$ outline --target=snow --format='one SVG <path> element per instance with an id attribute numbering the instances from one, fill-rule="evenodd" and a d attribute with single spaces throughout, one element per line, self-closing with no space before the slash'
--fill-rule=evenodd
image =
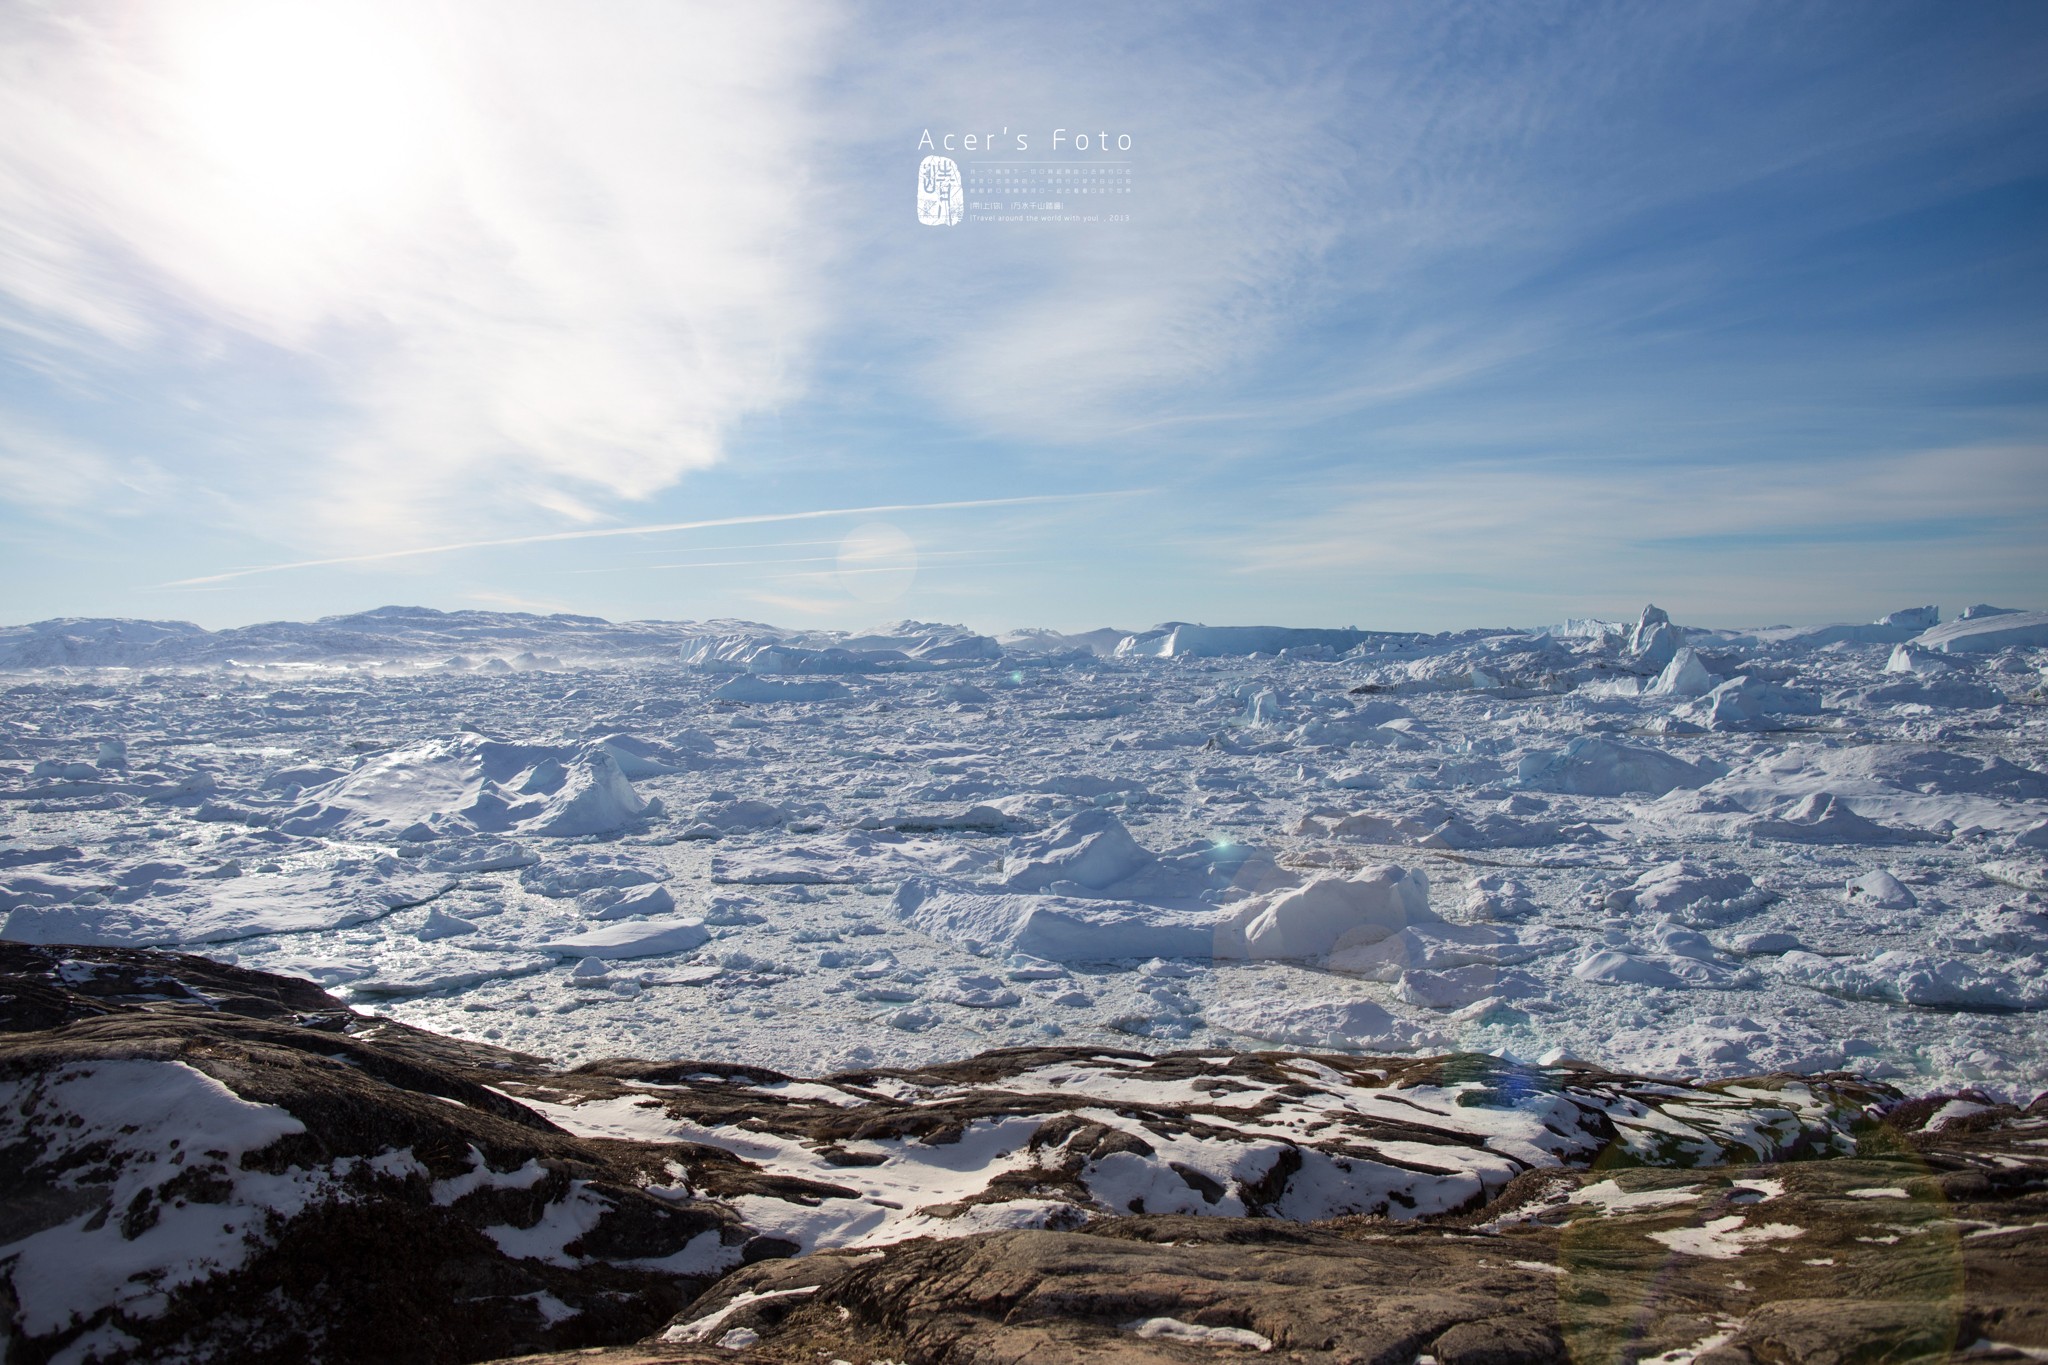
<path id="1" fill-rule="evenodd" d="M 1708 1222 L 1696 1228 L 1681 1228 L 1650 1232 L 1645 1235 L 1681 1254 L 1710 1259 L 1733 1259 L 1757 1247 L 1802 1236 L 1805 1230 L 1792 1225 L 1776 1223 L 1746 1226 L 1742 1215 L 1728 1215 Z"/>
<path id="2" fill-rule="evenodd" d="M 1269 1338 L 1248 1329 L 1193 1324 L 1169 1317 L 1153 1317 L 1136 1320 L 1126 1325 L 1126 1330 L 1143 1339 L 1160 1339 L 1180 1343 L 1209 1346 L 1247 1347 L 1260 1352 L 1270 1351 L 1274 1344 Z"/>
<path id="3" fill-rule="evenodd" d="M 588 1136 L 691 1143 L 721 1148 L 767 1173 L 831 1188 L 813 1194 L 745 1194 L 729 1201 L 751 1226 L 809 1249 L 876 1247 L 919 1236 L 956 1237 L 1003 1227 L 1071 1228 L 1102 1211 L 1241 1217 L 1255 1210 L 1304 1221 L 1361 1213 L 1407 1219 L 1483 1202 L 1525 1170 L 1593 1160 L 1616 1130 L 1627 1159 L 1663 1164 L 1771 1159 L 1812 1146 L 1844 1150 L 1860 1111 L 1797 1083 L 1730 1094 L 1670 1085 L 1602 1081 L 1574 1072 L 1430 1084 L 1309 1058 L 1290 1059 L 1274 1074 L 1232 1069 L 1227 1083 L 1127 1056 L 1066 1059 L 1011 1075 L 948 1082 L 871 1074 L 766 1088 L 784 1096 L 852 1110 L 873 1104 L 994 1102 L 999 1112 L 930 1138 L 821 1138 L 767 1116 L 706 1125 L 690 1118 L 674 1083 L 626 1086 L 626 1093 L 579 1101 L 521 1096 L 562 1128 Z M 567 1206 L 533 1245 L 543 1255 L 578 1216 Z M 1759 1199 L 1780 1191 L 1769 1181 L 1751 1181 Z M 720 1087 L 729 1083 L 707 1074 L 690 1080 Z"/>
<path id="4" fill-rule="evenodd" d="M 1688 1206 L 1697 1202 L 1700 1196 L 1698 1187 L 1686 1186 L 1668 1189 L 1652 1188 L 1625 1191 L 1611 1178 L 1580 1187 L 1570 1195 L 1567 1202 L 1595 1206 L 1605 1215 L 1649 1209 Z"/>
<path id="5" fill-rule="evenodd" d="M 1735 1337 L 1737 1328 L 1733 1325 L 1711 1333 L 1688 1346 L 1676 1348 L 1653 1356 L 1642 1357 L 1639 1365 L 1693 1365 Z M 1832 1263 L 1828 1262 L 1809 1262 L 1809 1264 Z"/>
<path id="6" fill-rule="evenodd" d="M 720 1327 L 733 1314 L 755 1303 L 808 1295 L 816 1292 L 818 1286 L 810 1285 L 784 1290 L 758 1291 L 742 1291 L 720 1308 L 703 1317 L 674 1325 L 662 1333 L 659 1339 L 664 1342 L 692 1342 L 704 1340 Z M 726 1344 L 722 1337 L 719 1344 Z M 749 1342 L 735 1345 L 753 1344 Z"/>
<path id="7" fill-rule="evenodd" d="M 464 1174 L 433 1182 L 430 1195 L 436 1204 L 449 1205 L 480 1189 L 528 1189 L 543 1180 L 547 1173 L 537 1159 L 531 1159 L 512 1172 L 498 1172 L 491 1169 L 481 1151 L 470 1146 L 471 1169 Z"/>
<path id="8" fill-rule="evenodd" d="M 609 1206 L 609 1201 L 582 1180 L 572 1180 L 565 1198 L 547 1206 L 539 1219 L 527 1228 L 509 1224 L 486 1227 L 482 1230 L 506 1256 L 522 1259 L 533 1259 L 560 1266 L 575 1266 L 582 1260 L 568 1253 L 565 1248 L 594 1229 Z"/>
<path id="9" fill-rule="evenodd" d="M 306 1129 L 281 1107 L 244 1101 L 218 1081 L 180 1061 L 113 1060 L 71 1066 L 27 1080 L 0 1083 L 0 1138 L 32 1122 L 51 1144 L 39 1158 L 50 1166 L 72 1161 L 59 1183 L 69 1190 L 108 1180 L 103 1199 L 114 1210 L 147 1209 L 154 1217 L 101 1217 L 95 1226 L 90 1211 L 0 1244 L 0 1260 L 13 1260 L 10 1278 L 23 1330 L 44 1336 L 109 1304 L 146 1316 L 151 1295 L 242 1264 L 272 1213 L 289 1217 L 323 1193 L 319 1179 L 306 1171 L 276 1177 L 242 1169 L 239 1158 Z M 156 1190 L 175 1179 L 211 1174 L 225 1190 L 216 1203 L 156 1198 Z"/>

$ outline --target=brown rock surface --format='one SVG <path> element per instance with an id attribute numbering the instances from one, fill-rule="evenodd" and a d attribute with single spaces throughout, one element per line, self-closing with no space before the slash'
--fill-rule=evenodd
<path id="1" fill-rule="evenodd" d="M 1764 1078 L 1704 1087 L 1569 1068 L 1515 1069 L 1488 1058 L 1386 1059 L 1016 1049 L 916 1071 L 867 1072 L 798 1083 L 770 1071 L 704 1062 L 609 1062 L 575 1070 L 357 1015 L 312 985 L 171 954 L 0 943 L 0 1355 L 12 1365 L 95 1351 L 103 1361 L 783 1361 L 791 1364 L 1275 1358 L 1457 1365 L 1515 1361 L 1810 1362 L 2037 1359 L 2048 1347 L 2048 1101 L 2023 1111 L 1973 1096 L 1909 1100 L 1852 1078 Z M 862 1173 L 882 1161 L 955 1150 L 971 1130 L 1022 1119 L 1030 1136 L 972 1197 L 918 1210 L 921 1231 L 1019 1200 L 1057 1209 L 1061 1223 L 787 1257 L 797 1246 L 733 1207 L 860 1208 Z M 111 1126 L 67 1089 L 113 1065 L 164 1079 L 262 1131 L 242 1148 L 149 1143 L 153 1129 Z M 70 1321 L 36 1319 L 26 1258 L 82 1248 L 134 1259 L 208 1217 L 237 1232 L 215 1263 L 158 1259 Z M 1421 1145 L 1487 1175 L 1481 1194 L 1424 1207 L 1386 1199 L 1317 1223 L 1271 1217 L 1283 1190 L 1314 1164 L 1377 1180 L 1429 1180 Z M 1129 1215 L 1102 1194 L 1138 1162 L 1170 1176 L 1191 1213 Z M 697 1138 L 671 1142 L 576 1135 L 585 1105 Z M 1170 1153 L 1254 1151 L 1261 1158 L 1227 1181 Z M 802 1156 L 807 1177 L 714 1145 L 728 1135 Z M 1537 1114 L 1547 1157 L 1494 1122 Z"/>
<path id="2" fill-rule="evenodd" d="M 2038 1359 L 2048 1338 L 2048 1168 L 1991 1178 L 1966 1148 L 1949 1143 L 1924 1152 L 1708 1172 L 1549 1173 L 1454 1227 L 1348 1220 L 1312 1227 L 1275 1221 L 1145 1217 L 1104 1220 L 1079 1233 L 1008 1232 L 752 1266 L 732 1274 L 678 1317 L 679 1338 L 709 1319 L 702 1341 L 674 1341 L 675 1357 L 652 1354 L 657 1342 L 579 1358 L 608 1362 L 684 1358 L 737 1328 L 760 1337 L 724 1360 L 954 1362 L 1212 1359 L 1261 1353 L 1253 1346 L 1140 1336 L 1136 1326 L 1152 1318 L 1258 1334 L 1275 1358 L 1408 1364 L 1426 1356 L 1443 1365 L 1557 1361 L 1839 1362 Z M 1725 1258 L 1678 1250 L 1716 1229 L 1794 1228 L 1797 1232 L 1734 1242 Z M 1628 1197 L 1661 1194 L 1675 1202 L 1627 1207 Z M 1583 1192 L 1611 1184 L 1619 1200 L 1588 1199 Z"/>
<path id="3" fill-rule="evenodd" d="M 84 1340 L 105 1341 L 100 1360 L 442 1361 L 631 1338 L 652 1331 L 710 1280 L 632 1264 L 670 1257 L 707 1232 L 737 1265 L 755 1238 L 720 1204 L 658 1200 L 643 1188 L 675 1153 L 659 1145 L 580 1141 L 485 1084 L 495 1075 L 541 1063 L 357 1016 L 313 986 L 193 959 L 113 949 L 47 949 L 0 943 L 0 1018 L 31 1030 L 0 1033 L 0 1229 L 0 1341 L 9 1364 L 43 1361 Z M 70 1140 L 82 1118 L 65 1107 L 66 1082 L 108 1062 L 187 1067 L 248 1103 L 280 1109 L 299 1130 L 244 1153 L 182 1151 L 163 1164 L 123 1145 L 118 1127 L 91 1143 Z M 132 1256 L 144 1265 L 117 1303 L 104 1303 L 72 1323 L 37 1332 L 18 1280 L 21 1238 L 78 1229 L 77 1257 Z M 212 1205 L 233 1234 L 224 1274 L 185 1276 L 174 1245 L 152 1256 L 151 1241 L 192 1235 L 183 1214 Z M 586 1208 L 594 1215 L 552 1258 L 508 1255 L 497 1240 Z M 242 1186 L 299 1181 L 315 1194 L 284 1216 Z"/>
<path id="4" fill-rule="evenodd" d="M 1484 1210 L 1427 1224 L 1358 1217 L 1309 1226 L 1264 1219 L 1103 1218 L 1077 1233 L 1012 1231 L 765 1264 L 733 1273 L 678 1317 L 665 1357 L 659 1341 L 577 1359 L 629 1361 L 690 1358 L 731 1331 L 756 1334 L 722 1358 L 812 1362 L 1181 1361 L 1262 1354 L 1252 1345 L 1138 1334 L 1148 1318 L 1254 1334 L 1290 1360 L 1491 1365 L 1495 1362 L 1698 1361 L 1705 1365 L 1844 1365 L 1848 1362 L 2040 1360 L 2048 1342 L 2048 1102 L 2024 1112 L 2003 1106 L 1925 1131 L 1940 1102 L 1897 1106 L 1901 1122 L 1866 1128 L 1859 1156 L 1703 1170 L 1530 1171 Z"/>

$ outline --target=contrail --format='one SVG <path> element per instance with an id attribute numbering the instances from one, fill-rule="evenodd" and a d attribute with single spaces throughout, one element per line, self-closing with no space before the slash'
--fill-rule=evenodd
<path id="1" fill-rule="evenodd" d="M 988 508 L 1135 496 L 1149 490 L 1135 489 L 1096 493 L 1055 494 L 925 503 L 910 503 L 752 515 L 692 521 L 580 530 L 472 541 L 248 567 L 159 584 L 161 588 L 193 587 L 268 573 L 347 564 L 368 563 L 469 550 L 588 539 L 643 535 L 747 525 L 790 522 L 850 516 Z"/>

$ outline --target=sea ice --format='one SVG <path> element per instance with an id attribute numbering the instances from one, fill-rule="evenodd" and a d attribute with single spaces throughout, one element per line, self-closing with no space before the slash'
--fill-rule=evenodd
<path id="1" fill-rule="evenodd" d="M 1441 1045 L 1445 1036 L 1431 1028 L 1397 1017 L 1376 1001 L 1361 999 L 1317 1001 L 1243 1000 L 1211 1008 L 1206 1015 L 1211 1024 L 1248 1036 L 1295 1047 L 1351 1049 L 1370 1053 L 1401 1052 Z"/>
<path id="2" fill-rule="evenodd" d="M 375 838 L 435 838 L 450 834 L 511 832 L 558 837 L 615 832 L 648 812 L 648 804 L 637 795 L 606 748 L 508 744 L 473 734 L 401 748 L 373 758 L 342 778 L 299 792 L 305 804 L 278 823 L 285 832 L 306 835 L 357 835 Z"/>
<path id="3" fill-rule="evenodd" d="M 577 956 L 587 961 L 647 957 L 691 951 L 709 942 L 709 934 L 702 919 L 670 919 L 666 920 L 625 920 L 608 923 L 596 928 L 544 941 L 537 945 L 541 951 L 564 956 Z"/>
<path id="4" fill-rule="evenodd" d="M 814 702 L 847 698 L 850 694 L 845 685 L 831 679 L 779 682 L 751 675 L 741 675 L 718 687 L 713 695 L 722 700 L 751 703 Z"/>
<path id="5" fill-rule="evenodd" d="M 1695 649 L 1686 647 L 1680 649 L 1643 695 L 1655 696 L 1697 697 L 1706 695 L 1715 688 L 1719 681 L 1706 667 Z"/>
<path id="6" fill-rule="evenodd" d="M 1862 903 L 1872 908 L 1888 910 L 1914 908 L 1918 903 L 1917 897 L 1887 870 L 1875 869 L 1849 882 L 1845 894 L 1847 899 L 1853 903 Z"/>
<path id="7" fill-rule="evenodd" d="M 1715 873 L 1682 858 L 1644 871 L 1631 885 L 1607 894 L 1603 902 L 1610 913 L 1634 913 L 1650 916 L 1669 916 L 1687 924 L 1708 926 L 1726 923 L 1748 914 L 1777 898 L 1773 893 L 1758 887 L 1746 872 Z"/>
<path id="8" fill-rule="evenodd" d="M 1013 893 L 927 879 L 911 879 L 904 883 L 894 902 L 905 923 L 931 937 L 984 950 L 999 948 L 1058 962 L 1099 962 L 1134 959 L 1231 956 L 1241 942 L 1223 915 L 1213 909 L 1180 910 L 1113 899 Z"/>
<path id="9" fill-rule="evenodd" d="M 1988 653 L 2010 648 L 2048 648 L 2048 612 L 2003 611 L 1994 614 L 1963 618 L 1930 627 L 1912 641 L 1918 647 L 1947 653 Z"/>
<path id="10" fill-rule="evenodd" d="M 1857 998 L 1889 1000 L 1916 1006 L 1970 1010 L 2040 1010 L 2048 1007 L 2048 957 L 2036 955 L 1994 964 L 1907 950 L 1890 950 L 1860 959 L 1833 959 L 1802 952 L 1788 953 L 1777 961 L 1784 976 L 1823 991 Z"/>
<path id="11" fill-rule="evenodd" d="M 1715 770 L 1665 752 L 1593 736 L 1583 736 L 1569 742 L 1561 752 L 1533 752 L 1522 759 L 1516 774 L 1525 785 L 1533 788 L 1588 796 L 1612 796 L 1636 792 L 1657 796 L 1678 788 L 1700 787 L 1717 775 Z"/>
<path id="12" fill-rule="evenodd" d="M 1858 814 L 1848 803 L 1831 792 L 1812 792 L 1792 804 L 1781 817 L 1747 821 L 1738 828 L 1753 838 L 1813 844 L 1890 844 L 1932 840 L 1935 836 L 1925 831 L 1885 827 Z"/>
<path id="13" fill-rule="evenodd" d="M 1265 903 L 1239 911 L 1245 955 L 1253 959 L 1311 959 L 1378 942 L 1411 926 L 1440 923 L 1440 917 L 1430 909 L 1428 877 L 1421 869 L 1382 865 L 1364 869 L 1352 878 L 1320 877 L 1301 887 L 1280 892 Z"/>
<path id="14" fill-rule="evenodd" d="M 16 938 L 180 945 L 318 979 L 406 1022 L 575 1060 L 595 1053 L 735 1057 L 791 1068 L 913 1064 L 1057 1037 L 1100 1048 L 1242 1047 L 1237 1018 L 1368 1004 L 1410 1028 L 1302 1026 L 1330 1046 L 1439 1046 L 1704 1075 L 1772 1065 L 1840 1064 L 1914 1088 L 1969 1085 L 2027 1098 L 2048 1083 L 2048 1013 L 2037 1005 L 2048 880 L 2048 649 L 2008 634 L 2038 613 L 1973 613 L 1959 632 L 1909 616 L 1828 628 L 1721 630 L 1668 618 L 1422 634 L 1185 628 L 997 636 L 909 621 L 850 635 L 737 622 L 634 623 L 400 609 L 234 630 L 71 621 L 0 630 L 9 701 L 0 723 L 0 931 Z M 1410 913 L 1308 913 L 1379 865 L 1462 890 Z M 577 986 L 575 938 L 614 928 L 650 953 Z M 658 935 L 701 914 L 707 941 L 669 947 Z M 1880 867 L 1918 906 L 1868 877 Z"/>
<path id="15" fill-rule="evenodd" d="M 1077 814 L 1049 834 L 1016 842 L 1005 862 L 1004 881 L 1012 890 L 1041 891 L 1059 881 L 1094 890 L 1104 890 L 1153 866 L 1155 857 L 1137 844 L 1121 821 L 1109 810 L 1091 809 Z"/>
<path id="16" fill-rule="evenodd" d="M 1714 731 L 1784 728 L 1784 717 L 1818 717 L 1823 711 L 1822 698 L 1816 693 L 1742 675 L 1719 683 L 1675 713 Z"/>

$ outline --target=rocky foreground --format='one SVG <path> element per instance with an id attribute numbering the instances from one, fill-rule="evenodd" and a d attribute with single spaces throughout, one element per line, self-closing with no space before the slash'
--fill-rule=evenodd
<path id="1" fill-rule="evenodd" d="M 1912 1098 L 1844 1074 L 1690 1083 L 1460 1055 L 1431 1059 L 1012 1048 L 937 1068 L 867 1070 L 808 1080 L 716 1062 L 601 1062 L 574 1069 L 356 1014 L 309 982 L 144 950 L 0 944 L 0 1358 L 9 1361 L 457 1362 L 516 1356 L 585 1360 L 989 1361 L 1254 1355 L 1374 1362 L 2027 1360 L 2048 1357 L 2048 1096 L 2024 1110 L 1968 1095 Z"/>

